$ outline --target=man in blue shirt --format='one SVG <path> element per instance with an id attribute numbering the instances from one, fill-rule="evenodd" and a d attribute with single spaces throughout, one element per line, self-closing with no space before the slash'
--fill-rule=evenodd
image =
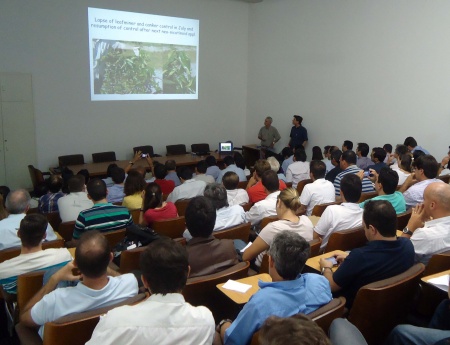
<path id="1" fill-rule="evenodd" d="M 414 153 L 414 151 L 419 150 L 425 153 L 425 154 L 429 154 L 429 151 L 418 145 L 416 140 L 412 137 L 407 137 L 404 142 L 404 145 L 408 147 L 408 150 L 412 153 Z"/>
<path id="2" fill-rule="evenodd" d="M 290 136 L 290 141 L 288 146 L 293 149 L 299 146 L 303 146 L 303 147 L 307 144 L 308 138 L 307 131 L 305 127 L 301 126 L 303 119 L 302 117 L 298 115 L 294 115 L 293 118 L 292 122 L 293 126 L 291 129 Z"/>
<path id="3" fill-rule="evenodd" d="M 309 314 L 330 301 L 332 297 L 328 281 L 323 277 L 317 274 L 300 274 L 310 253 L 310 247 L 308 242 L 298 234 L 291 231 L 282 231 L 275 236 L 269 251 L 269 273 L 273 282 L 259 282 L 260 289 L 247 303 L 234 321 L 226 320 L 221 321 L 218 327 L 223 343 L 227 345 L 248 344 L 254 332 L 258 331 L 266 319 L 273 315 L 283 317 L 291 316 L 300 313 Z"/>

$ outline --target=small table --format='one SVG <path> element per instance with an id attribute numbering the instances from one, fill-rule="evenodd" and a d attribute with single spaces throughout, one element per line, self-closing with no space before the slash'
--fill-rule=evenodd
<path id="1" fill-rule="evenodd" d="M 446 270 L 438 273 L 423 277 L 420 279 L 424 282 L 428 282 L 431 279 L 436 278 L 441 276 L 450 274 L 450 270 Z"/>
<path id="2" fill-rule="evenodd" d="M 311 221 L 314 227 L 315 226 L 316 226 L 318 222 L 320 219 L 320 217 L 319 216 L 315 216 L 311 215 L 312 216 L 308 216 L 308 217 Z"/>
<path id="3" fill-rule="evenodd" d="M 346 252 L 340 250 L 336 250 L 336 251 L 329 252 L 321 255 L 316 256 L 311 258 L 306 261 L 306 265 L 314 270 L 318 272 L 320 272 L 320 266 L 319 262 L 321 258 L 328 258 L 333 256 L 342 254 L 346 254 Z M 333 272 L 337 270 L 338 266 L 335 266 L 332 268 Z"/>
<path id="4" fill-rule="evenodd" d="M 260 274 L 236 280 L 237 282 L 252 285 L 252 286 L 247 292 L 243 293 L 231 290 L 226 289 L 222 288 L 225 283 L 217 284 L 217 288 L 221 291 L 234 302 L 237 304 L 243 304 L 247 303 L 251 296 L 256 293 L 260 289 L 258 283 L 260 280 L 266 282 L 271 282 L 272 280 L 269 274 L 265 273 L 264 274 Z"/>
<path id="5" fill-rule="evenodd" d="M 75 258 L 75 253 L 76 247 L 71 247 L 73 248 L 68 248 L 68 250 L 72 256 L 72 258 Z"/>

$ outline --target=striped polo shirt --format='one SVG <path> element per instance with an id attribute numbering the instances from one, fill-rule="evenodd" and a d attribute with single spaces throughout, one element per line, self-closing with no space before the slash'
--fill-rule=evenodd
<path id="1" fill-rule="evenodd" d="M 335 193 L 336 196 L 340 196 L 340 187 L 341 179 L 346 175 L 351 173 L 356 174 L 362 169 L 358 168 L 356 165 L 352 165 L 337 175 L 334 181 Z M 366 177 L 364 177 L 362 181 L 362 193 L 374 192 L 375 190 L 373 185 L 371 181 Z"/>
<path id="2" fill-rule="evenodd" d="M 80 212 L 80 213 L 76 221 L 73 236 L 74 239 L 78 239 L 85 232 L 91 230 L 97 230 L 102 232 L 106 232 L 125 228 L 128 226 L 133 224 L 132 218 L 127 208 L 121 206 L 117 206 L 110 203 L 100 203 L 95 205 L 91 208 Z"/>

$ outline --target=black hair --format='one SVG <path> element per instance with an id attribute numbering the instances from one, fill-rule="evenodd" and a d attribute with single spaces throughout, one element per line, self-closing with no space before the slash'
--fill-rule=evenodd
<path id="1" fill-rule="evenodd" d="M 352 150 L 353 148 L 353 142 L 349 140 L 345 140 L 343 144 L 343 146 L 347 148 L 347 150 Z"/>
<path id="2" fill-rule="evenodd" d="M 203 196 L 198 196 L 191 199 L 186 209 L 185 216 L 186 226 L 190 233 L 194 237 L 209 237 L 212 233 L 215 225 L 216 217 L 216 210 L 211 201 L 207 198 Z"/>
<path id="3" fill-rule="evenodd" d="M 149 209 L 153 209 L 161 206 L 163 202 L 163 197 L 162 192 L 160 186 L 156 183 L 153 182 L 148 184 L 145 188 L 145 194 L 143 204 L 144 211 L 145 211 Z"/>
<path id="4" fill-rule="evenodd" d="M 41 243 L 44 238 L 48 224 L 47 218 L 43 215 L 38 213 L 28 214 L 21 220 L 19 229 L 20 235 L 20 239 L 23 247 L 30 248 L 36 247 Z"/>
<path id="5" fill-rule="evenodd" d="M 369 145 L 366 143 L 359 143 L 357 144 L 357 148 L 356 150 L 360 152 L 362 157 L 367 157 L 367 156 L 369 153 Z"/>
<path id="6" fill-rule="evenodd" d="M 350 165 L 352 165 L 356 164 L 357 160 L 357 158 L 355 152 L 349 149 L 349 150 L 346 151 L 342 153 L 341 160 L 342 160 L 346 162 Z"/>
<path id="7" fill-rule="evenodd" d="M 423 155 L 414 160 L 414 165 L 416 169 L 422 169 L 424 170 L 424 174 L 428 179 L 432 179 L 437 177 L 439 169 L 439 165 L 435 158 L 431 155 Z"/>
<path id="8" fill-rule="evenodd" d="M 94 229 L 86 232 L 81 236 L 75 252 L 75 259 L 76 265 L 84 276 L 91 278 L 98 278 L 105 274 L 110 261 L 110 256 L 111 250 L 108 242 L 104 235 Z"/>
<path id="9" fill-rule="evenodd" d="M 202 160 L 198 162 L 196 167 L 198 172 L 201 174 L 205 174 L 207 170 L 208 166 L 205 160 Z"/>
<path id="10" fill-rule="evenodd" d="M 165 163 L 165 165 L 168 171 L 171 171 L 176 170 L 176 162 L 173 160 L 167 160 Z"/>
<path id="11" fill-rule="evenodd" d="M 97 201 L 101 200 L 105 198 L 106 198 L 107 192 L 107 188 L 105 182 L 100 179 L 97 178 L 90 180 L 88 184 L 87 185 L 87 191 L 92 200 Z"/>
<path id="12" fill-rule="evenodd" d="M 407 137 L 404 142 L 404 145 L 407 146 L 413 147 L 413 148 L 417 146 L 417 141 L 412 137 Z"/>
<path id="13" fill-rule="evenodd" d="M 278 190 L 279 190 L 279 181 L 277 173 L 271 170 L 267 171 L 265 171 L 262 175 L 262 185 L 267 189 L 269 193 L 272 193 Z"/>
<path id="14" fill-rule="evenodd" d="M 136 170 L 130 170 L 124 185 L 124 194 L 127 196 L 133 195 L 139 192 L 142 192 L 146 186 L 146 182 L 144 178 L 140 172 Z"/>
<path id="15" fill-rule="evenodd" d="M 392 237 L 396 236 L 397 226 L 397 216 L 395 210 L 390 202 L 385 200 L 370 200 L 365 203 L 363 215 L 363 219 L 364 223 L 367 228 L 371 225 L 379 232 L 381 236 L 386 237 Z"/>
<path id="16" fill-rule="evenodd" d="M 296 149 L 294 154 L 295 160 L 295 161 L 299 161 L 304 162 L 307 160 L 307 156 L 305 151 L 303 150 L 298 150 Z"/>
<path id="17" fill-rule="evenodd" d="M 225 156 L 223 160 L 223 163 L 227 166 L 231 165 L 235 163 L 234 158 L 231 156 Z"/>
<path id="18" fill-rule="evenodd" d="M 325 177 L 326 171 L 326 166 L 324 162 L 320 160 L 312 160 L 310 163 L 310 171 L 314 177 L 314 179 L 320 179 Z"/>
<path id="19" fill-rule="evenodd" d="M 312 160 L 320 160 L 324 159 L 321 148 L 318 146 L 314 146 L 312 149 Z"/>
<path id="20" fill-rule="evenodd" d="M 380 171 L 380 172 L 378 176 L 378 181 L 382 186 L 383 190 L 385 194 L 393 194 L 396 190 L 398 184 L 399 178 L 398 174 L 396 171 L 391 169 L 387 167 L 383 167 Z"/>
<path id="21" fill-rule="evenodd" d="M 346 202 L 356 203 L 360 199 L 362 191 L 362 182 L 360 178 L 355 174 L 349 173 L 342 177 L 340 185 L 340 189 L 344 195 Z"/>
<path id="22" fill-rule="evenodd" d="M 111 177 L 114 183 L 116 184 L 120 184 L 124 182 L 125 178 L 125 170 L 119 167 L 115 167 L 111 169 Z"/>
<path id="23" fill-rule="evenodd" d="M 385 144 L 383 147 L 384 150 L 388 153 L 392 153 L 392 150 L 393 148 L 391 144 Z"/>
<path id="24" fill-rule="evenodd" d="M 179 178 L 184 179 L 182 180 L 187 180 L 192 179 L 193 173 L 192 169 L 188 167 L 182 167 L 179 172 L 178 174 Z"/>
<path id="25" fill-rule="evenodd" d="M 217 162 L 214 156 L 209 155 L 209 156 L 206 157 L 205 160 L 208 165 L 208 167 L 214 166 L 218 163 Z"/>
<path id="26" fill-rule="evenodd" d="M 155 178 L 158 179 L 163 179 L 166 177 L 167 173 L 167 169 L 165 165 L 161 164 L 155 164 L 154 166 L 154 170 Z"/>
<path id="27" fill-rule="evenodd" d="M 239 183 L 239 179 L 238 175 L 234 172 L 233 171 L 229 171 L 224 174 L 222 181 L 223 184 L 227 190 L 233 190 L 237 189 Z"/>

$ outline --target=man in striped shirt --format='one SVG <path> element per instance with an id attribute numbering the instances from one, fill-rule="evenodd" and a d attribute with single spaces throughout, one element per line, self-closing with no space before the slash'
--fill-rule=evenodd
<path id="1" fill-rule="evenodd" d="M 95 205 L 91 208 L 80 212 L 75 224 L 72 244 L 75 244 L 82 234 L 91 230 L 97 230 L 101 232 L 107 232 L 125 228 L 133 223 L 132 218 L 126 207 L 117 206 L 107 202 L 107 188 L 105 182 L 100 179 L 92 179 L 87 186 L 88 198 L 92 200 Z"/>

